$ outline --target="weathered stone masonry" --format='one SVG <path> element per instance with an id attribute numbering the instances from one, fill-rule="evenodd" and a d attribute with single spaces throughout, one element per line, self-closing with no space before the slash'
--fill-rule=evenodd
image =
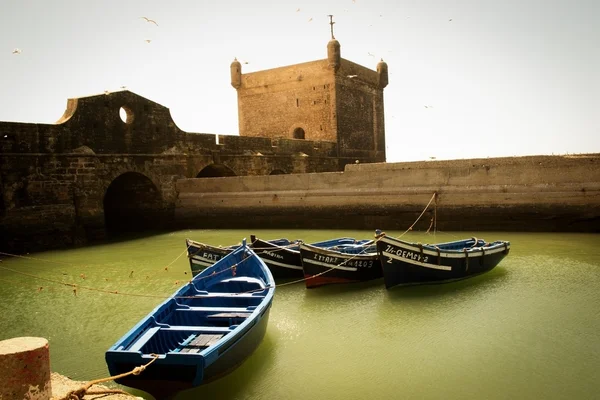
<path id="1" fill-rule="evenodd" d="M 238 61 L 231 64 L 232 85 L 237 89 L 241 136 L 183 132 L 178 128 L 165 107 L 128 91 L 122 91 L 68 100 L 66 112 L 55 124 L 0 122 L 0 250 L 29 251 L 85 242 L 105 236 L 107 232 L 134 229 L 166 228 L 171 224 L 178 195 L 174 182 L 183 178 L 282 174 L 342 171 L 345 165 L 358 161 L 365 163 L 386 161 L 383 118 L 383 89 L 387 84 L 387 65 L 380 61 L 375 72 L 341 58 L 339 43 L 333 39 L 328 45 L 327 59 L 243 75 Z"/>

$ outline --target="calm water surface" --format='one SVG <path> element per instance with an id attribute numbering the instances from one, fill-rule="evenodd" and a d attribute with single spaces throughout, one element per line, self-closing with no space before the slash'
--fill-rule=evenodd
<path id="1" fill-rule="evenodd" d="M 511 253 L 492 272 L 467 280 L 441 285 L 385 289 L 382 280 L 361 284 L 340 285 L 307 290 L 300 284 L 277 287 L 266 338 L 254 354 L 233 373 L 213 383 L 179 394 L 175 399 L 375 399 L 398 398 L 438 399 L 445 398 L 478 399 L 592 399 L 600 396 L 600 235 L 586 234 L 476 233 L 439 233 L 435 236 L 412 232 L 404 239 L 432 243 L 474 236 L 488 240 L 511 240 Z M 372 231 L 290 231 L 194 230 L 169 233 L 78 249 L 29 254 L 30 259 L 3 258 L 0 268 L 0 340 L 18 336 L 39 336 L 49 339 L 53 370 L 77 380 L 89 380 L 108 376 L 103 353 L 138 321 L 190 278 L 184 243 L 186 237 L 216 245 L 234 244 L 253 233 L 268 239 L 283 237 L 313 241 L 340 236 L 372 237 Z M 76 290 L 59 282 L 79 284 Z M 98 290 L 119 291 L 112 295 Z M 402 232 L 387 232 L 396 237 Z"/>

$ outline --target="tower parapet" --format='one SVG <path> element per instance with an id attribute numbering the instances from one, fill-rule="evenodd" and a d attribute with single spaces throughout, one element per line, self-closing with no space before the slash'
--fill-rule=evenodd
<path id="1" fill-rule="evenodd" d="M 241 68 L 241 64 L 236 57 L 232 63 L 231 62 L 230 68 L 231 80 L 231 84 L 235 89 L 239 89 L 241 86 L 241 77 L 242 73 Z"/>
<path id="2" fill-rule="evenodd" d="M 385 88 L 388 84 L 389 83 L 388 78 L 388 68 L 387 63 L 385 63 L 382 58 L 381 60 L 377 65 L 378 80 L 379 88 L 381 89 Z"/>
<path id="3" fill-rule="evenodd" d="M 328 42 L 327 47 L 328 63 L 330 68 L 332 68 L 336 73 L 339 68 L 341 63 L 341 52 L 340 43 L 335 39 L 333 39 Z"/>

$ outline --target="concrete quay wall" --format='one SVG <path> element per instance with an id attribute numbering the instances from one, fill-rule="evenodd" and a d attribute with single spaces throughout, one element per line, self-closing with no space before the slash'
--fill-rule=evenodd
<path id="1" fill-rule="evenodd" d="M 347 165 L 344 172 L 177 180 L 176 187 L 178 196 L 175 208 L 175 219 L 178 226 L 190 228 L 210 227 L 229 228 L 281 228 L 406 229 L 414 222 L 436 192 L 436 198 L 414 229 L 423 231 L 428 228 L 435 212 L 437 226 L 439 230 L 551 231 L 600 232 L 600 154 L 580 154 L 569 156 L 537 156 L 418 162 L 360 164 Z"/>

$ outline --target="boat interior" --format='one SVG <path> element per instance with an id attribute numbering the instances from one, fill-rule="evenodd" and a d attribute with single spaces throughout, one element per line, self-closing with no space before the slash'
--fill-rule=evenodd
<path id="1" fill-rule="evenodd" d="M 172 298 L 159 307 L 153 314 L 147 317 L 143 324 L 131 340 L 121 346 L 120 350 L 140 352 L 144 354 L 180 353 L 197 353 L 213 345 L 245 321 L 255 310 L 267 294 L 268 288 L 261 279 L 245 276 L 222 279 L 210 286 L 210 292 L 205 290 L 198 290 L 194 281 L 190 282 Z"/>

